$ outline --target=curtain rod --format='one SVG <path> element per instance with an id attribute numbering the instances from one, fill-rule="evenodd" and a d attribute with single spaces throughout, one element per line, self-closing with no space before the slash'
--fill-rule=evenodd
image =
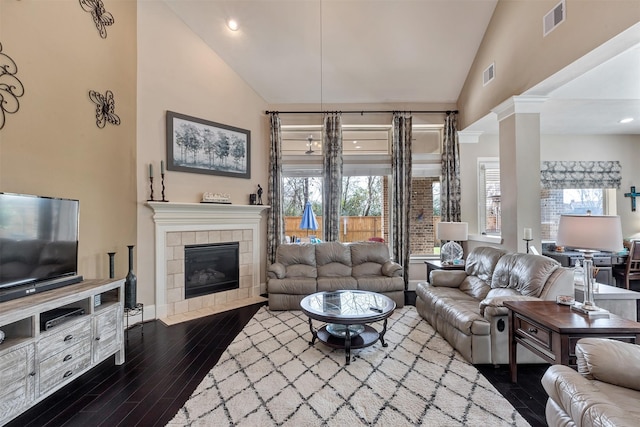
<path id="1" fill-rule="evenodd" d="M 458 113 L 458 110 L 420 110 L 416 111 L 398 110 L 374 110 L 336 111 L 271 111 L 267 110 L 264 114 L 270 114 L 274 113 L 281 114 L 329 114 L 333 113 L 348 114 L 358 114 L 362 115 L 367 114 L 389 114 L 398 113 L 421 114 L 445 114 Z"/>

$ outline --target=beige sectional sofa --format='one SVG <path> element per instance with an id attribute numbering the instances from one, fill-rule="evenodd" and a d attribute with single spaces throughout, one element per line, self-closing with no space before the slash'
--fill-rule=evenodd
<path id="1" fill-rule="evenodd" d="M 575 349 L 578 371 L 563 365 L 553 365 L 545 373 L 542 379 L 542 384 L 549 397 L 546 408 L 546 419 L 549 427 L 592 426 L 613 426 L 620 427 L 640 425 L 640 356 L 640 346 L 613 340 L 597 338 L 585 338 L 578 341 Z"/>
<path id="2" fill-rule="evenodd" d="M 472 250 L 467 257 L 464 270 L 435 270 L 431 272 L 429 282 L 419 283 L 416 290 L 416 309 L 468 362 L 476 364 L 508 364 L 508 309 L 502 305 L 504 301 L 533 299 L 555 300 L 557 295 L 573 295 L 573 273 L 571 269 L 561 267 L 558 262 L 550 258 L 533 254 L 511 253 L 493 247 L 480 247 Z M 518 346 L 518 363 L 542 362 L 542 360 L 527 350 Z"/>
<path id="3" fill-rule="evenodd" d="M 366 290 L 383 294 L 393 299 L 398 307 L 404 306 L 404 288 L 403 267 L 390 259 L 388 246 L 384 243 L 370 242 L 345 243 L 335 242 L 326 242 L 313 244 L 283 244 L 278 247 L 276 254 L 276 262 L 268 267 L 267 276 L 267 288 L 270 310 L 300 310 L 300 301 L 307 295 L 322 291 L 345 290 Z"/>

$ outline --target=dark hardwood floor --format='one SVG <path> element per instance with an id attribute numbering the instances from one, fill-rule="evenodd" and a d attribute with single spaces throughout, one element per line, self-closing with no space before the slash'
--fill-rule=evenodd
<path id="1" fill-rule="evenodd" d="M 147 322 L 144 327 L 136 326 L 128 330 L 125 365 L 114 366 L 114 358 L 109 359 L 9 423 L 7 427 L 75 426 L 164 426 L 182 406 L 206 374 L 216 363 L 226 348 L 262 304 L 259 304 L 168 327 L 157 321 Z M 510 382 L 508 367 L 478 366 L 483 375 L 506 397 L 533 426 L 545 426 L 544 413 L 546 394 L 539 383 L 546 366 L 539 365 L 518 367 L 519 381 L 517 385 Z"/>

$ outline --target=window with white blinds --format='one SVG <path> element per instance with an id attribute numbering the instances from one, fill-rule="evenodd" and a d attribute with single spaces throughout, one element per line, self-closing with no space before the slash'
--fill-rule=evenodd
<path id="1" fill-rule="evenodd" d="M 478 179 L 479 187 L 478 195 L 479 201 L 478 206 L 479 210 L 478 214 L 479 218 L 478 225 L 482 234 L 493 235 L 500 235 L 501 231 L 501 204 L 500 181 L 500 174 L 499 163 L 497 159 L 489 160 L 478 160 L 478 169 L 479 175 Z"/>

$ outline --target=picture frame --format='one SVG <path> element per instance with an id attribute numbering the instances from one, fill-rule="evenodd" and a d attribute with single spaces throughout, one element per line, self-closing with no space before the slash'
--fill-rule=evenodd
<path id="1" fill-rule="evenodd" d="M 170 111 L 166 111 L 166 120 L 167 170 L 242 178 L 249 179 L 251 175 L 250 167 L 251 137 L 251 131 Z"/>

